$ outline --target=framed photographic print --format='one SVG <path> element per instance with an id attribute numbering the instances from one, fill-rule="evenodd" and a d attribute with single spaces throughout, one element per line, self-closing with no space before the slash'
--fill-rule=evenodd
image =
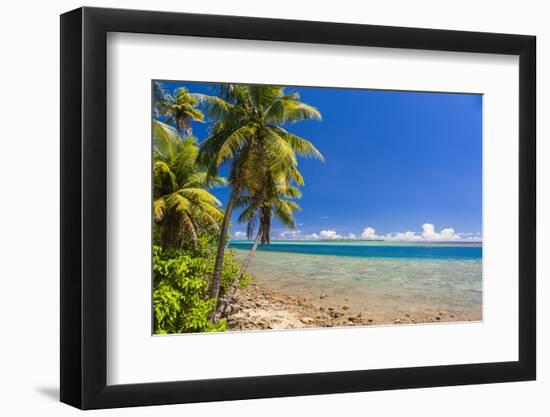
<path id="1" fill-rule="evenodd" d="M 536 376 L 535 257 L 535 38 L 530 36 L 81 7 L 61 17 L 61 401 L 85 409 L 531 380 Z"/>

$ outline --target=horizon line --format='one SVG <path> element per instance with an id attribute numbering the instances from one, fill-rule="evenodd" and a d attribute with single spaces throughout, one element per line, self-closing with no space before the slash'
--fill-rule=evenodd
<path id="1" fill-rule="evenodd" d="M 270 240 L 272 242 L 276 241 L 293 242 L 297 241 L 302 242 L 388 242 L 411 243 L 483 243 L 483 239 L 477 240 L 413 240 L 371 239 L 353 239 L 349 238 L 337 239 L 283 239 L 275 238 Z M 241 238 L 232 238 L 231 241 L 248 241 L 252 242 L 255 239 Z"/>

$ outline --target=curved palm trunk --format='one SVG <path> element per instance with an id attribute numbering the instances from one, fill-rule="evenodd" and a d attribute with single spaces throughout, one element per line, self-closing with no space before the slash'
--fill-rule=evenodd
<path id="1" fill-rule="evenodd" d="M 235 185 L 232 190 L 226 207 L 222 224 L 220 234 L 212 279 L 210 293 L 210 298 L 213 299 L 218 300 L 220 289 L 222 268 L 223 266 L 224 255 L 228 229 L 230 223 L 231 217 L 235 202 L 240 191 L 240 186 Z M 214 312 L 211 317 L 212 322 L 215 318 L 215 313 Z"/>
<path id="2" fill-rule="evenodd" d="M 233 297 L 244 274 L 247 270 L 250 263 L 255 255 L 262 236 L 261 226 L 256 236 L 253 246 L 245 259 L 241 265 L 239 272 L 235 279 L 233 281 L 231 285 L 223 299 L 221 299 L 214 315 L 214 320 L 215 322 L 221 318 L 224 314 L 230 302 Z"/>

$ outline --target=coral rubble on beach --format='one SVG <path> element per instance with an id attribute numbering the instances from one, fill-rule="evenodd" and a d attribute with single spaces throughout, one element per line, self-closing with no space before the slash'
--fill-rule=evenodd
<path id="1" fill-rule="evenodd" d="M 332 304 L 330 295 L 324 294 L 317 299 L 308 298 L 303 296 L 277 291 L 257 284 L 253 284 L 246 288 L 239 290 L 227 311 L 227 318 L 230 331 L 257 330 L 275 330 L 309 328 L 337 327 L 400 324 L 407 324 L 449 322 L 479 320 L 479 317 L 471 317 L 466 312 L 458 311 L 426 311 L 422 312 L 370 311 L 366 309 L 359 311 L 346 304 Z"/>

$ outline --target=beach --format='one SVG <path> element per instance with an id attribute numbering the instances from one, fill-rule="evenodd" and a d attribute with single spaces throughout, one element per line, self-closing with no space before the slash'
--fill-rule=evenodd
<path id="1" fill-rule="evenodd" d="M 401 245 L 378 243 L 350 243 L 342 242 L 299 244 L 286 242 L 273 244 L 259 251 L 249 267 L 254 280 L 252 285 L 237 292 L 228 321 L 230 330 L 284 329 L 453 322 L 482 321 L 482 268 L 480 247 L 468 245 L 421 245 Z M 236 249 L 237 257 L 245 257 L 246 250 Z"/>
<path id="2" fill-rule="evenodd" d="M 336 302 L 327 295 L 315 299 L 273 289 L 257 284 L 252 284 L 248 287 L 240 290 L 233 301 L 228 316 L 229 331 L 264 330 L 277 330 L 311 328 L 409 324 L 455 322 L 480 321 L 481 315 L 474 312 L 461 310 L 428 309 L 421 311 L 411 311 L 394 309 L 368 308 L 360 309 Z"/>

